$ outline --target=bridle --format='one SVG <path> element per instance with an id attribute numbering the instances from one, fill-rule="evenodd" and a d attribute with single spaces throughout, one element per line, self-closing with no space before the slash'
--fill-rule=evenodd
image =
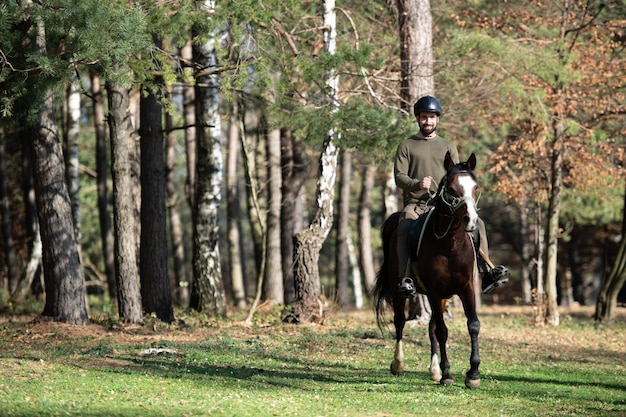
<path id="1" fill-rule="evenodd" d="M 476 199 L 470 196 L 465 196 L 459 197 L 451 195 L 448 191 L 447 182 L 447 175 L 441 180 L 441 185 L 436 195 L 439 199 L 449 209 L 450 213 L 439 213 L 445 217 L 449 217 L 450 221 L 444 233 L 440 235 L 434 230 L 434 234 L 437 239 L 440 239 L 446 236 L 450 230 L 455 217 L 454 215 L 459 208 L 470 203 L 475 207 L 476 211 L 479 210 L 477 206 L 481 195 L 480 188 L 478 191 L 478 195 Z M 457 172 L 457 174 L 462 173 L 468 173 L 470 171 L 462 170 Z"/>

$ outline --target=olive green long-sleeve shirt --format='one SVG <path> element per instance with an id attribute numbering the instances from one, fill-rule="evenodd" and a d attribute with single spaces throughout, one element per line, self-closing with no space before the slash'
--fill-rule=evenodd
<path id="1" fill-rule="evenodd" d="M 414 135 L 400 143 L 397 149 L 394 164 L 394 173 L 396 185 L 404 191 L 404 205 L 418 202 L 428 191 L 420 189 L 420 183 L 423 178 L 429 176 L 433 178 L 430 191 L 436 192 L 439 182 L 446 173 L 444 162 L 446 152 L 450 151 L 453 162 L 459 162 L 458 150 L 453 143 L 437 135 L 433 138 L 427 139 Z"/>

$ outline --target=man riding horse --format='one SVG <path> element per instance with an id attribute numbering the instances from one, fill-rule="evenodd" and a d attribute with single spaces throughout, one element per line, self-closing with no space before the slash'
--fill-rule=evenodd
<path id="1" fill-rule="evenodd" d="M 399 267 L 399 290 L 408 299 L 417 293 L 416 284 L 411 276 L 409 249 L 407 242 L 408 231 L 413 221 L 431 209 L 435 191 L 438 187 L 438 182 L 446 173 L 442 161 L 448 151 L 454 161 L 459 161 L 458 150 L 453 143 L 437 135 L 436 130 L 442 110 L 437 98 L 425 95 L 414 104 L 414 114 L 419 127 L 419 132 L 402 142 L 397 148 L 394 165 L 394 173 L 397 186 L 404 191 L 404 208 L 400 216 L 397 231 L 397 244 Z M 484 222 L 479 219 L 474 237 L 477 254 L 477 264 L 482 277 L 482 289 L 485 294 L 493 292 L 496 288 L 509 281 L 509 271 L 502 265 L 494 266 L 488 255 L 488 244 Z"/>

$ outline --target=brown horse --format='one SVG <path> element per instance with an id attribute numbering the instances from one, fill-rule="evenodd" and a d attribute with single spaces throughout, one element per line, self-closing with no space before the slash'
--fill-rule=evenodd
<path id="1" fill-rule="evenodd" d="M 464 307 L 471 343 L 470 369 L 466 374 L 465 383 L 468 388 L 474 389 L 480 386 L 478 335 L 480 326 L 476 311 L 476 297 L 474 287 L 477 280 L 476 252 L 471 234 L 475 229 L 478 216 L 476 206 L 478 187 L 474 171 L 477 159 L 473 153 L 466 162 L 456 164 L 447 152 L 444 163 L 447 173 L 440 183 L 438 192 L 434 198 L 434 207 L 414 221 L 408 234 L 407 244 L 410 248 L 412 276 L 418 291 L 426 295 L 432 308 L 432 313 L 429 325 L 429 336 L 431 344 L 431 360 L 430 371 L 431 379 L 445 385 L 453 385 L 446 349 L 448 330 L 444 321 L 444 313 L 447 299 L 455 295 L 459 296 Z M 382 229 L 384 260 L 378 274 L 374 293 L 378 323 L 383 328 L 385 303 L 391 304 L 394 312 L 394 324 L 396 332 L 396 344 L 394 358 L 391 364 L 391 372 L 395 375 L 402 374 L 404 366 L 404 354 L 402 344 L 402 335 L 406 319 L 405 312 L 406 298 L 401 294 L 396 247 L 396 230 L 400 213 L 395 213 L 385 221 Z M 438 364 L 438 352 L 441 356 Z"/>

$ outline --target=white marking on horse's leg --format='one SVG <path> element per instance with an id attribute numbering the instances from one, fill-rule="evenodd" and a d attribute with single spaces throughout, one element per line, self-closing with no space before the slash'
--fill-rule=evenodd
<path id="1" fill-rule="evenodd" d="M 402 375 L 404 368 L 404 355 L 403 351 L 402 340 L 401 340 L 396 343 L 396 345 L 394 354 L 394 358 L 391 364 L 391 373 L 394 375 Z"/>
<path id="2" fill-rule="evenodd" d="M 442 377 L 442 373 L 440 368 L 438 356 L 437 354 L 433 354 L 431 358 L 430 370 L 431 380 L 438 382 L 440 381 Z"/>

